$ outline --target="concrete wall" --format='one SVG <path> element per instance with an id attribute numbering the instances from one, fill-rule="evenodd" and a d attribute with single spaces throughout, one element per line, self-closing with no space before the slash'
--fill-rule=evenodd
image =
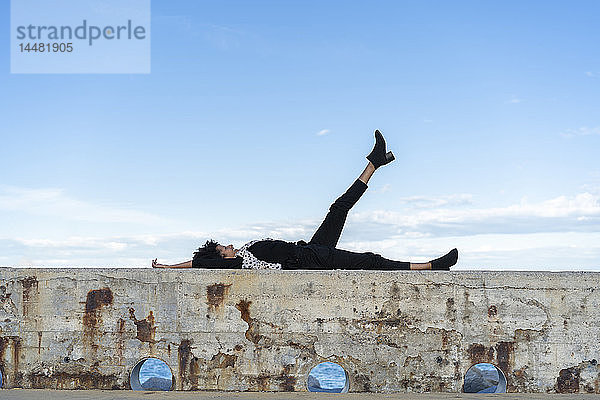
<path id="1" fill-rule="evenodd" d="M 506 374 L 509 392 L 600 392 L 600 290 L 600 273 L 430 272 L 175 270 L 129 269 L 20 269 L 0 268 L 0 367 L 6 387 L 75 389 L 81 388 L 129 389 L 129 372 L 139 360 L 150 355 L 164 360 L 172 369 L 177 390 L 268 391 L 305 391 L 308 371 L 321 361 L 335 361 L 348 370 L 351 391 L 392 392 L 461 391 L 466 370 L 477 362 L 492 362 Z"/>

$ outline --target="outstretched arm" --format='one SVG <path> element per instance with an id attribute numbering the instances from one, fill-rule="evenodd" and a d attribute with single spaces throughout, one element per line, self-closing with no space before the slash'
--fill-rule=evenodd
<path id="1" fill-rule="evenodd" d="M 187 261 L 182 263 L 172 265 L 168 265 L 162 264 L 157 263 L 157 259 L 153 259 L 155 260 L 152 260 L 152 267 L 155 268 L 192 268 L 192 260 Z"/>

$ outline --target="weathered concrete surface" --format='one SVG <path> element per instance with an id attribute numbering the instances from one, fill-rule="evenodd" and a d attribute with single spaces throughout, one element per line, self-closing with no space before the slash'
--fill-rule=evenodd
<path id="1" fill-rule="evenodd" d="M 433 394 L 411 393 L 380 394 L 370 393 L 354 393 L 338 394 L 297 392 L 293 393 L 289 392 L 284 393 L 280 392 L 210 392 L 206 391 L 182 392 L 146 392 L 94 390 L 71 390 L 67 391 L 30 389 L 14 389 L 0 391 L 0 397 L 4 400 L 67 400 L 71 399 L 82 400 L 149 399 L 155 400 L 170 399 L 201 400 L 222 400 L 226 399 L 239 400 L 279 400 L 283 399 L 292 400 L 382 400 L 387 399 L 410 400 L 448 400 L 453 399 L 476 400 L 484 400 L 488 399 L 499 400 L 585 400 L 599 399 L 600 395 L 588 394 L 526 394 L 520 393 L 514 394 L 476 394 L 454 393 L 437 393 Z"/>
<path id="2" fill-rule="evenodd" d="M 323 361 L 336 361 L 349 372 L 351 392 L 460 392 L 467 369 L 477 362 L 492 362 L 506 374 L 509 392 L 600 393 L 600 291 L 600 273 L 429 272 L 178 270 L 127 269 L 18 269 L 0 268 L 0 366 L 6 387 L 73 389 L 129 389 L 129 372 L 139 360 L 152 355 L 165 361 L 173 371 L 176 390 L 265 391 L 303 391 L 310 368 Z"/>

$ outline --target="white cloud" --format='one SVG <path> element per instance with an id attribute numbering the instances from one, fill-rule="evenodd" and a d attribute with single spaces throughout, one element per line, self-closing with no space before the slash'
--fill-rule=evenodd
<path id="1" fill-rule="evenodd" d="M 505 207 L 491 208 L 432 208 L 410 213 L 404 212 L 381 210 L 353 213 L 349 219 L 352 223 L 367 225 L 377 225 L 381 228 L 387 224 L 389 233 L 401 234 L 407 231 L 417 231 L 436 236 L 457 235 L 461 236 L 485 233 L 515 233 L 538 232 L 581 231 L 592 231 L 600 229 L 600 196 L 589 193 L 582 193 L 571 197 L 563 196 L 537 203 L 529 203 L 525 198 L 520 203 Z M 577 219 L 585 216 L 585 220 Z"/>
<path id="2" fill-rule="evenodd" d="M 93 222 L 124 223 L 134 223 L 148 225 L 168 222 L 163 218 L 152 214 L 118 206 L 96 204 L 84 201 L 68 196 L 62 189 L 52 188 L 35 189 L 6 186 L 0 186 L 0 211 L 18 211 L 33 215 L 41 215 L 70 220 Z"/>
<path id="3" fill-rule="evenodd" d="M 395 201 L 396 204 L 401 204 L 416 208 L 438 208 L 444 206 L 460 206 L 467 205 L 472 203 L 472 195 L 468 194 L 454 194 L 456 195 L 439 196 L 435 197 L 425 196 L 413 196 L 401 198 Z"/>
<path id="4" fill-rule="evenodd" d="M 434 199 L 423 196 L 416 196 L 402 199 L 407 208 L 401 212 L 385 210 L 351 213 L 338 247 L 354 251 L 372 251 L 390 258 L 416 262 L 426 261 L 442 254 L 456 246 L 460 252 L 459 269 L 600 269 L 600 194 L 581 193 L 573 196 L 561 196 L 539 202 L 529 202 L 526 198 L 517 204 L 492 208 L 474 208 L 471 196 L 463 194 Z M 275 222 L 257 223 L 232 229 L 225 227 L 215 231 L 193 231 L 113 237 L 73 237 L 57 240 L 38 238 L 0 238 L 0 265 L 13 266 L 85 266 L 148 267 L 151 259 L 158 257 L 161 262 L 174 263 L 190 259 L 194 250 L 209 238 L 239 246 L 251 240 L 267 237 L 291 241 L 309 240 L 320 222 L 316 219 L 293 222 Z"/>
<path id="5" fill-rule="evenodd" d="M 587 71 L 585 72 L 586 76 L 591 77 L 596 77 L 600 76 L 600 73 L 597 72 Z"/>
<path id="6" fill-rule="evenodd" d="M 17 238 L 14 241 L 28 247 L 64 249 L 102 249 L 112 251 L 121 251 L 128 248 L 129 244 L 125 242 L 110 238 L 106 239 L 90 237 L 71 237 L 63 240 L 35 239 Z"/>
<path id="7" fill-rule="evenodd" d="M 322 129 L 324 130 L 320 130 L 317 134 L 317 136 L 323 136 L 331 132 L 330 131 L 329 129 Z"/>
<path id="8" fill-rule="evenodd" d="M 590 127 L 584 126 L 577 129 L 569 129 L 561 133 L 561 136 L 568 138 L 574 137 L 581 136 L 600 135 L 600 126 L 594 127 Z"/>
<path id="9" fill-rule="evenodd" d="M 512 97 L 512 98 L 507 101 L 507 103 L 512 104 L 517 104 L 523 102 L 524 100 L 515 96 Z"/>

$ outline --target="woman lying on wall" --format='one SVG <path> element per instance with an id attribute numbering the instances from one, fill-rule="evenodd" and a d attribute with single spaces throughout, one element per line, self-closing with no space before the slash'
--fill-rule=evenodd
<path id="1" fill-rule="evenodd" d="M 309 242 L 300 241 L 296 243 L 270 239 L 257 240 L 247 243 L 239 249 L 235 249 L 232 245 L 224 246 L 212 240 L 196 251 L 192 260 L 173 265 L 158 264 L 156 259 L 152 261 L 152 268 L 233 268 L 256 269 L 315 270 L 345 269 L 350 270 L 449 270 L 458 260 L 458 250 L 454 249 L 444 256 L 425 263 L 412 263 L 391 260 L 370 252 L 359 253 L 342 250 L 336 248 L 349 211 L 367 189 L 367 184 L 376 169 L 393 161 L 395 158 L 392 152 L 386 152 L 385 140 L 380 132 L 375 130 L 375 145 L 371 153 L 366 157 L 369 161 L 364 171 L 345 193 L 332 204 L 326 217 Z"/>

